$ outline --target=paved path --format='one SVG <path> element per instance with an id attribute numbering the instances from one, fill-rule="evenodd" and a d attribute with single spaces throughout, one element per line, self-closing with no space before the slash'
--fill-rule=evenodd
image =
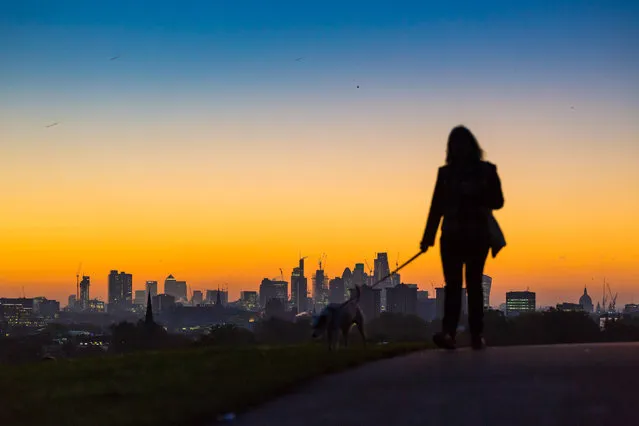
<path id="1" fill-rule="evenodd" d="M 481 425 L 500 426 L 533 425 L 537 426 L 606 425 L 624 426 L 639 425 L 639 343 L 490 348 L 484 352 L 461 350 L 455 352 L 427 351 L 370 364 L 344 373 L 321 378 L 297 391 L 240 416 L 233 424 L 237 426 L 310 426 Z"/>

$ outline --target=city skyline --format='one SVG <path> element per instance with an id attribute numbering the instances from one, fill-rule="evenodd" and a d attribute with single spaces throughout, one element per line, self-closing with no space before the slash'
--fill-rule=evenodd
<path id="1" fill-rule="evenodd" d="M 134 289 L 172 274 L 200 290 L 226 284 L 234 296 L 285 270 L 287 280 L 300 252 L 308 256 L 306 271 L 314 271 L 321 253 L 328 253 L 327 274 L 331 279 L 356 262 L 373 262 L 375 250 L 387 251 L 391 266 L 417 252 L 438 168 L 444 163 L 447 133 L 461 123 L 472 130 L 502 178 L 506 206 L 496 214 L 509 245 L 494 259 L 488 259 L 486 273 L 494 278 L 491 305 L 501 304 L 507 290 L 535 289 L 540 304 L 574 300 L 586 285 L 597 300 L 604 277 L 619 294 L 619 305 L 639 301 L 639 244 L 639 169 L 634 165 L 639 157 L 639 25 L 639 3 L 626 1 L 622 8 L 603 1 L 515 2 L 467 2 L 453 5 L 423 3 L 392 8 L 377 3 L 268 6 L 259 2 L 232 4 L 209 2 L 180 8 L 158 0 L 151 9 L 128 2 L 91 5 L 72 1 L 54 5 L 29 0 L 1 6 L 0 99 L 0 191 L 3 195 L 0 252 L 0 296 L 47 295 L 64 302 L 74 291 L 78 263 L 91 279 L 91 295 L 107 300 L 107 275 L 113 268 L 134 274 Z M 402 272 L 402 280 L 429 291 L 431 282 L 443 283 L 438 245 Z"/>
<path id="2" fill-rule="evenodd" d="M 173 282 L 182 283 L 186 294 L 183 300 L 190 302 L 195 294 L 212 293 L 216 293 L 220 290 L 226 294 L 226 302 L 241 300 L 241 293 L 254 291 L 260 294 L 260 289 L 265 280 L 271 282 L 271 279 L 266 277 L 262 278 L 261 283 L 253 287 L 243 287 L 237 292 L 229 290 L 225 283 L 221 286 L 220 284 L 202 285 L 192 285 L 186 280 L 176 281 L 172 273 L 166 276 L 164 280 L 144 280 L 142 286 L 138 287 L 136 284 L 135 274 L 121 272 L 121 274 L 128 276 L 132 283 L 131 292 L 131 300 L 135 299 L 135 293 L 141 291 L 147 292 L 151 283 L 153 295 L 161 294 L 168 294 L 174 297 L 176 301 L 181 298 L 174 294 Z M 484 281 L 488 280 L 492 284 L 488 286 L 484 285 L 484 292 L 488 287 L 488 293 L 490 298 L 490 302 L 488 306 L 497 309 L 507 301 L 506 296 L 508 292 L 522 292 L 531 291 L 537 294 L 539 299 L 539 292 L 532 288 L 511 288 L 506 290 L 503 294 L 499 293 L 495 293 L 495 287 L 492 287 L 494 277 L 484 274 Z M 571 294 L 568 298 L 564 299 L 551 300 L 542 297 L 543 302 L 538 303 L 539 308 L 553 307 L 558 304 L 567 302 L 570 303 L 579 299 L 584 294 L 583 290 L 588 288 L 587 284 L 579 289 L 580 293 Z M 64 307 L 67 300 L 72 297 L 75 299 L 75 294 L 65 294 L 62 298 L 51 297 L 47 294 L 27 295 L 25 289 L 20 289 L 20 293 L 16 295 L 12 295 L 0 294 L 0 297 L 17 298 L 23 297 L 23 293 L 27 298 L 40 297 L 44 297 L 51 300 L 59 300 Z M 402 280 L 401 285 L 417 286 L 418 290 L 428 292 L 430 298 L 435 298 L 436 294 L 435 290 L 441 290 L 445 284 L 443 281 L 440 283 L 431 282 L 427 285 L 416 283 L 408 283 Z M 292 281 L 285 277 L 283 281 L 278 281 L 280 277 L 275 277 L 272 282 L 276 283 L 281 282 L 286 283 L 288 296 L 288 301 L 292 306 L 296 306 L 293 297 L 293 289 L 291 285 Z M 343 275 L 339 274 L 334 277 L 322 270 L 323 277 L 326 282 L 337 280 L 343 282 Z M 595 304 L 601 301 L 595 285 L 588 290 L 590 295 Z M 100 295 L 95 296 L 93 292 L 93 284 L 92 289 L 91 298 L 108 303 L 108 298 Z M 308 301 L 315 300 L 314 293 L 309 286 L 307 295 Z M 635 304 L 634 300 L 625 303 L 620 297 L 617 306 L 619 309 L 626 304 Z M 306 271 L 311 272 L 311 276 L 302 276 L 308 280 L 310 278 L 315 279 L 315 274 L 319 270 Z M 605 298 L 608 298 L 609 292 L 613 290 L 607 287 L 601 291 L 606 294 Z M 106 292 L 108 297 L 108 280 L 112 273 L 117 273 L 117 270 L 111 270 L 107 280 Z M 89 282 L 89 279 L 93 280 L 90 275 L 83 274 L 83 281 Z M 374 274 L 373 276 L 366 276 L 376 282 L 378 277 Z M 327 293 L 324 295 L 328 298 L 330 288 L 327 287 L 323 290 Z M 163 282 L 162 288 L 157 286 L 159 281 Z M 350 266 L 346 266 L 342 271 L 350 270 Z M 486 293 L 484 293 L 484 301 L 488 300 Z M 168 293 L 167 293 L 166 286 L 170 281 Z M 323 253 L 321 259 L 325 261 L 325 254 Z M 205 300 L 209 301 L 210 297 L 208 295 Z M 378 254 L 387 255 L 383 251 Z M 296 266 L 292 271 L 299 269 Z M 365 284 L 370 286 L 370 281 Z M 382 286 L 376 287 L 381 290 Z M 87 293 L 87 303 L 88 301 L 88 291 Z"/>

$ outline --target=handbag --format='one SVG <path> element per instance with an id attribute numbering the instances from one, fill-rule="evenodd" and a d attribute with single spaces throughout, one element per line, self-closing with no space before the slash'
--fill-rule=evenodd
<path id="1" fill-rule="evenodd" d="M 499 251 L 506 246 L 506 243 L 504 235 L 497 221 L 491 211 L 488 218 L 489 240 L 489 246 L 491 250 L 493 259 L 495 258 Z"/>

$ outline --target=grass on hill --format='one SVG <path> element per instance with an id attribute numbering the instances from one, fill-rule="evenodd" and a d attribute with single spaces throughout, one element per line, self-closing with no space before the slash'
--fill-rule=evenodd
<path id="1" fill-rule="evenodd" d="M 328 353 L 325 347 L 317 345 L 231 348 L 214 347 L 164 352 L 137 353 L 128 355 L 85 359 L 52 361 L 16 366 L 0 366 L 0 425 L 68 426 L 79 425 L 138 426 L 203 425 L 215 423 L 218 413 L 239 412 L 293 389 L 297 385 L 317 376 L 338 371 L 374 360 L 391 357 L 427 347 L 426 343 L 404 344 L 372 345 L 365 349 L 359 347 Z"/>

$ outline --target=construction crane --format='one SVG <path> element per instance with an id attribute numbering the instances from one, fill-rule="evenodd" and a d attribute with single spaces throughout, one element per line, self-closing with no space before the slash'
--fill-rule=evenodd
<path id="1" fill-rule="evenodd" d="M 614 296 L 613 296 L 609 283 L 606 283 L 608 290 L 609 295 L 610 297 L 610 301 L 609 306 L 608 308 L 609 312 L 614 312 L 616 307 L 616 302 L 618 294 L 619 293 L 615 293 Z"/>
<path id="2" fill-rule="evenodd" d="M 367 260 L 368 259 L 365 259 L 365 263 L 369 271 L 369 275 L 373 276 L 372 275 L 373 273 L 373 269 L 370 266 Z"/>
<path id="3" fill-rule="evenodd" d="M 394 284 L 396 285 L 400 284 L 398 277 L 398 274 L 395 272 L 393 275 L 392 282 L 395 281 Z M 399 252 L 397 253 L 396 262 L 396 266 L 395 270 L 396 272 L 398 268 L 399 270 L 399 262 L 398 264 L 399 256 Z"/>
<path id="4" fill-rule="evenodd" d="M 367 260 L 365 258 L 365 263 L 369 271 L 369 275 L 368 280 L 369 278 L 369 284 L 367 285 L 372 285 L 373 283 L 374 278 L 373 274 L 373 270 L 370 266 Z"/>
<path id="5" fill-rule="evenodd" d="M 324 265 L 324 269 L 326 265 L 326 254 L 324 253 L 322 253 L 318 261 L 319 266 L 319 270 L 323 270 L 322 266 Z"/>

